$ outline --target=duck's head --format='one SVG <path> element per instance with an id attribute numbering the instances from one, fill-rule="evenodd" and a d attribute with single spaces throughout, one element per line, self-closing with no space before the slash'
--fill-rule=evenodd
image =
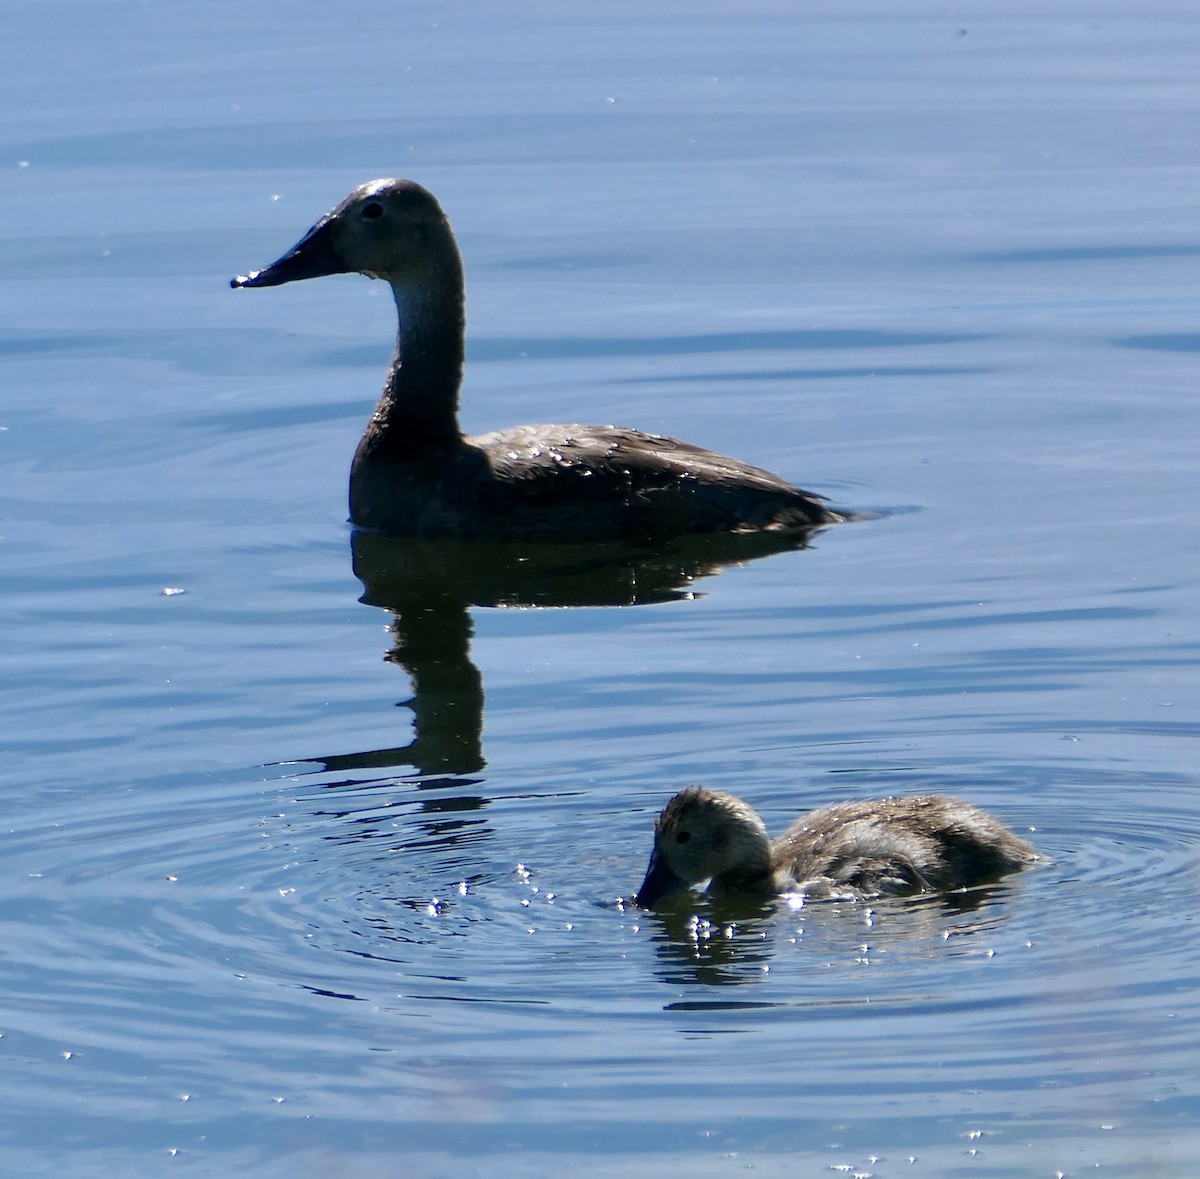
<path id="1" fill-rule="evenodd" d="M 434 196 L 419 184 L 405 179 L 379 179 L 359 186 L 311 228 L 293 248 L 268 267 L 231 279 L 231 287 L 267 287 L 326 275 L 355 272 L 401 284 L 431 277 L 448 267 L 462 274 L 457 249 L 447 218 Z"/>
<path id="2" fill-rule="evenodd" d="M 770 840 L 762 820 L 749 805 L 732 795 L 692 785 L 674 795 L 656 821 L 654 847 L 646 875 L 634 901 L 646 909 L 692 886 L 711 879 L 713 891 L 751 891 L 764 885 L 770 874 Z"/>

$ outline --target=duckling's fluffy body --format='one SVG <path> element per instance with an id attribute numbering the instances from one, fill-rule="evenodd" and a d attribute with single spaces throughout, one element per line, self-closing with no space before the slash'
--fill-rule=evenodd
<path id="1" fill-rule="evenodd" d="M 902 894 L 956 889 L 989 883 L 1038 859 L 1035 849 L 987 813 L 961 800 L 935 795 L 846 802 L 820 808 L 801 817 L 772 841 L 761 818 L 747 803 L 731 794 L 690 786 L 673 797 L 656 820 L 654 848 L 647 874 L 635 900 L 646 908 L 690 886 L 709 880 L 708 893 L 720 899 L 761 899 L 797 890 L 811 896 Z"/>
<path id="2" fill-rule="evenodd" d="M 804 531 L 843 519 L 815 496 L 766 471 L 670 438 L 613 426 L 529 425 L 474 437 L 462 436 L 457 415 L 464 354 L 464 284 L 460 255 L 447 218 L 433 196 L 414 181 L 387 178 L 359 186 L 272 266 L 232 280 L 235 287 L 271 286 L 335 273 L 358 272 L 390 282 L 400 317 L 397 344 L 388 379 L 352 462 L 349 518 L 360 527 L 395 535 L 488 539 L 581 540 L 666 537 L 688 533 L 755 531 Z"/>

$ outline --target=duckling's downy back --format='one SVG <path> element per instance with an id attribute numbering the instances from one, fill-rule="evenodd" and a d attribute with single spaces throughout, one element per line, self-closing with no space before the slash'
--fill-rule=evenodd
<path id="1" fill-rule="evenodd" d="M 935 795 L 848 802 L 824 807 L 803 816 L 771 844 L 779 889 L 801 886 L 809 893 L 850 890 L 867 894 L 899 894 L 969 887 L 992 882 L 1038 858 L 1032 846 L 984 811 L 961 800 Z"/>

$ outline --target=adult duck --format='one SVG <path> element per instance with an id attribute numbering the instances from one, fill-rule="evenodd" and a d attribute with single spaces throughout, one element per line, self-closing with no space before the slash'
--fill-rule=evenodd
<path id="1" fill-rule="evenodd" d="M 853 801 L 823 807 L 804 815 L 772 841 L 760 816 L 743 800 L 727 793 L 694 786 L 680 791 L 668 803 L 655 823 L 654 847 L 646 876 L 635 898 L 638 905 L 648 908 L 700 882 L 709 881 L 707 893 L 723 901 L 761 901 L 790 891 L 812 896 L 866 896 L 954 890 L 989 883 L 1038 859 L 1035 849 L 987 813 L 963 801 L 939 795 Z"/>
<path id="2" fill-rule="evenodd" d="M 266 268 L 232 279 L 232 287 L 266 287 L 333 274 L 356 272 L 390 283 L 400 318 L 397 343 L 386 383 L 352 462 L 349 491 L 350 520 L 359 527 L 392 535 L 513 540 L 585 541 L 628 538 L 662 539 L 689 533 L 782 531 L 801 533 L 844 518 L 811 494 L 764 470 L 670 438 L 614 426 L 528 425 L 473 437 L 463 436 L 458 423 L 458 397 L 464 361 L 464 282 L 460 254 L 448 220 L 432 193 L 410 180 L 381 179 L 357 187 L 287 253 Z"/>

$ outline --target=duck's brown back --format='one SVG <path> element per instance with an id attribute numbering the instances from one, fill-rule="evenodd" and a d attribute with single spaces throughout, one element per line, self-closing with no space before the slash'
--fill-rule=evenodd
<path id="1" fill-rule="evenodd" d="M 776 531 L 802 533 L 841 519 L 817 496 L 794 487 L 769 472 L 683 442 L 626 428 L 573 425 L 525 426 L 466 439 L 453 451 L 397 461 L 393 454 L 370 455 L 361 446 L 351 475 L 351 519 L 357 525 L 399 535 L 452 536 L 476 539 L 593 540 L 625 538 L 654 539 L 695 533 Z"/>

